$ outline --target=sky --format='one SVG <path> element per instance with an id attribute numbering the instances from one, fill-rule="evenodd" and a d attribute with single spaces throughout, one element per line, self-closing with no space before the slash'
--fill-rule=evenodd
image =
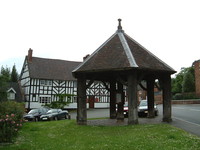
<path id="1" fill-rule="evenodd" d="M 18 73 L 20 73 L 25 57 L 28 53 L 29 48 L 33 49 L 33 57 L 37 57 L 77 61 L 81 61 L 85 55 L 92 53 L 112 35 L 116 32 L 118 24 L 118 18 L 122 19 L 121 25 L 126 34 L 127 34 L 143 46 L 178 72 L 184 67 L 190 67 L 194 61 L 200 59 L 200 0 L 0 0 L 0 66 L 8 67 L 12 68 L 15 63 Z"/>

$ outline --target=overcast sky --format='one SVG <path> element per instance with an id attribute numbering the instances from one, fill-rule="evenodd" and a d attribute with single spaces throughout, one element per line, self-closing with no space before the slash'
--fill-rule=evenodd
<path id="1" fill-rule="evenodd" d="M 11 67 L 15 64 L 19 73 L 22 67 L 25 55 L 27 55 L 29 47 L 33 49 L 33 56 L 38 57 L 58 59 L 77 61 L 81 61 L 84 56 L 93 52 L 117 30 L 118 23 L 117 19 L 121 17 L 123 30 L 131 37 L 166 63 L 179 72 L 182 67 L 190 67 L 194 61 L 200 59 L 200 0 L 111 0 L 26 0 L 0 0 L 0 66 Z"/>

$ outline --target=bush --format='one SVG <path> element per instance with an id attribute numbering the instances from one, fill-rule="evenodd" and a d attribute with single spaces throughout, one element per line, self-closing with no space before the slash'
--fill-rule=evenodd
<path id="1" fill-rule="evenodd" d="M 54 101 L 49 104 L 47 104 L 43 105 L 43 106 L 51 108 L 62 109 L 64 109 L 64 107 L 69 105 L 71 102 L 71 100 L 72 96 L 76 96 L 72 94 L 58 94 L 56 95 L 60 98 L 59 99 L 58 101 Z M 68 100 L 65 100 L 66 99 Z"/>
<path id="2" fill-rule="evenodd" d="M 178 93 L 174 95 L 173 98 L 175 100 L 182 100 L 183 99 L 183 95 L 180 93 Z"/>
<path id="3" fill-rule="evenodd" d="M 198 98 L 195 93 L 184 93 L 183 96 L 184 99 L 198 99 Z"/>
<path id="4" fill-rule="evenodd" d="M 174 100 L 184 100 L 195 99 L 199 99 L 199 97 L 197 97 L 195 93 L 176 93 L 173 97 Z"/>
<path id="5" fill-rule="evenodd" d="M 8 101 L 4 101 L 6 102 L 0 102 L 0 130 L 1 128 L 0 137 L 0 143 L 7 142 L 12 142 L 14 138 L 15 137 L 16 137 L 19 130 L 21 128 L 24 121 L 23 119 L 24 109 L 24 105 L 20 103 Z"/>

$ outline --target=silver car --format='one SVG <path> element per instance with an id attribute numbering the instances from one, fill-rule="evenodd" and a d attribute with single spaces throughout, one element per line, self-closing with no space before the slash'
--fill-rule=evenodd
<path id="1" fill-rule="evenodd" d="M 138 108 L 138 116 L 147 116 L 148 112 L 148 105 L 147 100 L 141 100 L 139 105 Z M 158 116 L 158 109 L 156 104 L 154 104 L 155 117 L 156 116 Z"/>

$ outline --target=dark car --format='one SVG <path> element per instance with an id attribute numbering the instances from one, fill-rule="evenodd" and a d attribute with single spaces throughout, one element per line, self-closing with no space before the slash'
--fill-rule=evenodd
<path id="1" fill-rule="evenodd" d="M 139 117 L 143 116 L 147 116 L 148 112 L 148 107 L 147 100 L 141 100 L 139 105 L 138 108 L 138 115 Z M 127 117 L 128 117 L 128 103 L 125 103 L 124 106 L 124 116 Z M 156 117 L 158 114 L 158 112 L 157 105 L 154 105 L 155 115 Z"/>
<path id="2" fill-rule="evenodd" d="M 25 115 L 24 118 L 25 120 L 32 121 L 39 121 L 40 120 L 40 116 L 46 114 L 50 109 L 46 107 L 41 107 L 41 108 L 29 110 L 31 111 L 27 112 L 29 113 Z"/>
<path id="3" fill-rule="evenodd" d="M 148 112 L 148 105 L 147 100 L 141 100 L 139 105 L 138 108 L 138 116 L 147 116 Z M 155 103 L 154 106 L 155 116 L 159 115 L 158 114 L 158 111 L 157 106 Z"/>
<path id="4" fill-rule="evenodd" d="M 66 119 L 70 119 L 70 115 L 67 110 L 56 109 L 52 109 L 48 111 L 47 114 L 40 116 L 40 119 L 43 120 L 53 120 Z"/>

